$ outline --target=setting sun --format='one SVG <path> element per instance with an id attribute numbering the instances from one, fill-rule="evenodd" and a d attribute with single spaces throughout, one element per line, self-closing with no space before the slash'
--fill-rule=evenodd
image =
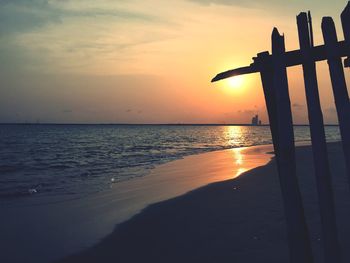
<path id="1" fill-rule="evenodd" d="M 243 95 L 251 88 L 252 80 L 248 78 L 245 77 L 247 76 L 234 76 L 236 77 L 231 77 L 224 80 L 220 82 L 218 82 L 216 87 L 219 87 L 225 94 L 226 95 L 231 94 L 229 95 L 240 96 L 241 99 Z"/>
<path id="2" fill-rule="evenodd" d="M 236 77 L 232 77 L 228 79 L 229 87 L 232 88 L 241 88 L 244 82 L 243 79 L 243 77 L 239 76 L 234 76 Z"/>

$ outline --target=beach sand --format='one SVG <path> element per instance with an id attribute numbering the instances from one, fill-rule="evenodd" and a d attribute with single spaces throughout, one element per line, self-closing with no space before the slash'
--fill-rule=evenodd
<path id="1" fill-rule="evenodd" d="M 191 156 L 159 166 L 147 176 L 121 183 L 114 184 L 112 189 L 81 199 L 58 203 L 17 207 L 1 207 L 1 231 L 0 244 L 4 252 L 0 257 L 0 262 L 49 262 L 63 258 L 60 262 L 265 262 L 288 262 L 288 251 L 285 222 L 278 177 L 274 160 L 269 162 L 273 155 L 265 154 L 273 150 L 271 145 L 213 152 Z M 298 174 L 316 262 L 322 262 L 320 223 L 313 170 L 311 148 L 307 146 L 297 147 Z M 331 164 L 340 238 L 343 250 L 343 262 L 350 262 L 350 254 L 347 250 L 350 244 L 350 195 L 340 143 L 332 143 L 328 145 Z"/>
<path id="2" fill-rule="evenodd" d="M 111 189 L 82 198 L 61 202 L 47 198 L 30 198 L 17 201 L 15 206 L 0 203 L 0 245 L 1 249 L 0 262 L 29 262 L 42 263 L 51 262 L 88 248 L 96 244 L 103 238 L 112 232 L 116 225 L 128 219 L 138 213 L 148 205 L 182 195 L 192 190 L 211 183 L 230 179 L 251 168 L 266 164 L 272 156 L 265 153 L 272 150 L 271 146 L 260 146 L 212 152 L 191 156 L 161 165 L 152 170 L 149 175 L 123 182 L 113 183 Z"/>
<path id="3" fill-rule="evenodd" d="M 105 238 L 97 245 L 80 254 L 67 258 L 60 262 L 270 262 L 288 262 L 288 249 L 286 237 L 286 230 L 278 178 L 274 160 L 267 165 L 259 167 L 247 172 L 236 178 L 208 185 L 176 198 L 154 204 L 148 207 L 128 221 L 117 226 L 112 234 Z M 320 230 L 320 223 L 312 161 L 312 155 L 310 147 L 298 147 L 297 153 L 298 175 L 314 254 L 315 262 L 322 262 L 322 238 Z M 350 199 L 349 186 L 346 176 L 340 144 L 334 143 L 328 145 L 332 172 L 339 232 L 342 248 L 343 262 L 350 262 L 349 250 L 350 240 Z M 194 166 L 207 167 L 205 159 L 196 159 Z M 220 164 L 225 172 L 230 164 L 224 161 L 218 165 L 217 173 L 221 173 Z M 204 168 L 200 173 L 206 172 Z"/>

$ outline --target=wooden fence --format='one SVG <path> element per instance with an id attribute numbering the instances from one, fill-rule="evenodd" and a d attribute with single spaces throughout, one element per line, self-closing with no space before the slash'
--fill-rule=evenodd
<path id="1" fill-rule="evenodd" d="M 302 12 L 297 17 L 297 21 L 300 49 L 287 52 L 285 50 L 284 36 L 279 34 L 277 27 L 272 30 L 272 54 L 266 51 L 257 54 L 250 66 L 231 70 L 219 74 L 211 81 L 215 81 L 239 75 L 259 72 L 261 77 L 274 147 L 287 224 L 287 229 L 291 263 L 306 263 L 313 262 L 311 247 L 296 172 L 295 148 L 292 117 L 288 86 L 286 67 L 298 65 L 302 65 L 310 127 L 316 181 L 319 200 L 325 263 L 341 263 L 341 256 L 337 229 L 333 194 L 323 119 L 319 96 L 316 68 L 316 61 L 327 60 L 331 79 L 345 159 L 346 169 L 350 185 L 350 103 L 343 68 L 342 57 L 347 57 L 344 62 L 344 67 L 350 67 L 350 1 L 342 12 L 341 18 L 344 37 L 344 41 L 338 41 L 334 23 L 332 17 L 323 17 L 322 22 L 322 31 L 325 45 L 314 46 L 312 24 L 310 12 L 306 13 Z"/>

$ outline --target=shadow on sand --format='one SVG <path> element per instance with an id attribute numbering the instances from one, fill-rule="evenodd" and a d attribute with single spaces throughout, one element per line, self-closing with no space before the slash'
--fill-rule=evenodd
<path id="1" fill-rule="evenodd" d="M 114 232 L 103 240 L 97 245 L 80 254 L 69 257 L 59 262 L 192 262 L 288 262 L 289 258 L 285 223 L 278 177 L 274 160 L 267 165 L 256 168 L 235 179 L 211 184 L 188 193 L 182 196 L 152 205 L 148 207 L 128 221 L 117 226 Z M 320 225 L 318 213 L 317 196 L 312 170 L 311 151 L 310 147 L 302 147 L 297 150 L 298 174 L 303 177 L 300 181 L 306 208 L 308 221 L 313 226 L 309 228 L 316 261 L 321 257 L 320 240 Z M 344 196 L 348 194 L 347 186 L 343 184 L 346 180 L 345 175 L 342 171 L 346 168 L 336 160 L 339 145 L 332 144 L 331 151 L 334 161 L 333 169 L 338 170 L 339 178 L 335 180 L 339 200 L 348 200 Z M 344 221 L 341 225 L 344 238 L 350 232 L 346 219 L 342 215 Z M 344 206 L 350 206 L 341 201 L 341 213 L 348 213 Z"/>

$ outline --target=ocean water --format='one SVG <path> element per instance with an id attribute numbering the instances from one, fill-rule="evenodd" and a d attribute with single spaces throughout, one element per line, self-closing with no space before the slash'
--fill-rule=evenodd
<path id="1" fill-rule="evenodd" d="M 15 202 L 20 199 L 27 198 L 44 198 L 53 197 L 57 200 L 63 200 L 69 198 L 78 198 L 82 196 L 106 189 L 119 182 L 147 175 L 151 169 L 158 165 L 190 155 L 216 150 L 255 145 L 270 144 L 272 141 L 269 126 L 218 126 L 184 125 L 0 125 L 0 202 Z M 296 126 L 295 131 L 295 138 L 296 142 L 310 141 L 309 126 Z M 340 139 L 339 129 L 335 126 L 326 126 L 327 141 L 335 141 Z"/>

